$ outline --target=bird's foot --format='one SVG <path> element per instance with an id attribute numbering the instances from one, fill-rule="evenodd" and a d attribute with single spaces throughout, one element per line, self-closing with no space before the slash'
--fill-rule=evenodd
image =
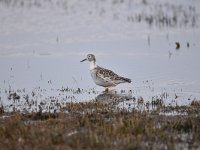
<path id="1" fill-rule="evenodd" d="M 110 88 L 105 88 L 105 93 L 108 93 L 109 89 Z"/>

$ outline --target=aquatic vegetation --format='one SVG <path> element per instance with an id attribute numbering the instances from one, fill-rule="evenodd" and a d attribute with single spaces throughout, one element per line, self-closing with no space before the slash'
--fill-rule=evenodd
<path id="1" fill-rule="evenodd" d="M 180 43 L 179 42 L 175 42 L 176 46 L 176 50 L 180 49 Z"/>
<path id="2" fill-rule="evenodd" d="M 40 109 L 36 112 L 20 111 L 5 112 L 3 106 L 1 107 L 0 120 L 1 125 L 0 126 L 0 146 L 4 149 L 44 149 L 48 146 L 48 149 L 119 149 L 164 149 L 167 147 L 168 149 L 199 148 L 200 140 L 200 128 L 199 124 L 200 118 L 200 109 L 197 100 L 192 101 L 191 106 L 165 106 L 163 100 L 169 95 L 165 92 L 159 96 L 152 97 L 152 102 L 146 102 L 143 97 L 128 97 L 122 94 L 126 92 L 122 90 L 119 94 L 115 93 L 102 93 L 92 100 L 83 102 L 63 101 L 65 103 L 60 103 L 57 101 L 60 97 L 49 97 L 49 103 L 45 103 L 45 101 L 38 103 Z M 63 88 L 61 89 L 57 89 L 56 91 L 67 94 L 69 91 L 78 95 L 89 91 L 82 89 Z M 46 90 L 39 89 L 40 92 L 36 91 L 33 92 L 29 95 L 24 94 L 25 102 L 29 101 L 29 106 L 38 102 L 30 103 L 31 94 L 35 98 Z M 128 107 L 120 107 L 121 103 L 126 104 L 136 106 L 130 109 Z M 57 111 L 50 111 L 51 109 L 57 109 Z M 13 95 L 18 95 L 21 90 L 17 90 L 18 94 Z M 46 107 L 48 111 L 43 111 Z M 139 109 L 139 108 L 147 107 L 144 109 Z M 95 89 L 88 89 L 93 91 Z"/>
<path id="3" fill-rule="evenodd" d="M 190 4 L 191 5 L 176 4 L 171 1 L 164 2 L 154 1 L 148 1 L 144 0 L 138 1 L 123 0 L 101 1 L 92 1 L 86 0 L 82 2 L 78 1 L 54 0 L 55 1 L 49 0 L 50 1 L 42 0 L 32 0 L 28 1 L 22 0 L 1 0 L 0 3 L 10 8 L 22 8 L 26 9 L 28 8 L 33 9 L 31 8 L 45 9 L 49 7 L 56 9 L 60 9 L 67 14 L 79 13 L 80 6 L 84 7 L 84 3 L 90 5 L 90 9 L 84 8 L 82 13 L 86 15 L 95 15 L 98 17 L 105 17 L 111 13 L 111 19 L 114 21 L 120 21 L 130 23 L 139 23 L 144 22 L 151 27 L 155 26 L 161 28 L 170 27 L 174 28 L 179 27 L 197 27 L 199 15 L 196 10 L 196 7 Z M 123 13 L 124 12 L 119 10 L 126 8 L 127 12 Z M 140 7 L 140 12 L 135 7 L 135 6 Z M 58 41 L 58 38 L 55 40 Z"/>
<path id="4" fill-rule="evenodd" d="M 47 147 L 50 149 L 148 149 L 163 149 L 167 148 L 180 149 L 184 148 L 188 149 L 193 148 L 199 148 L 200 140 L 200 129 L 199 122 L 200 120 L 199 115 L 171 116 L 160 115 L 153 113 L 143 112 L 134 110 L 130 112 L 126 110 L 114 110 L 107 105 L 97 102 L 85 102 L 83 103 L 68 103 L 64 109 L 59 113 L 29 113 L 23 114 L 17 113 L 5 114 L 1 114 L 0 121 L 1 122 L 0 129 L 0 146 L 4 149 L 30 149 L 28 148 L 37 149 L 43 149 Z M 186 108 L 191 109 L 188 105 Z M 2 117 L 6 115 L 9 117 Z"/>
<path id="5" fill-rule="evenodd" d="M 198 107 L 196 108 L 200 107 L 200 100 L 193 100 L 190 105 L 194 107 Z"/>

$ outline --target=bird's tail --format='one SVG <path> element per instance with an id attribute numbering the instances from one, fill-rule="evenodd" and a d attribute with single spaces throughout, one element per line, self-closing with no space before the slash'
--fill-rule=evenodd
<path id="1" fill-rule="evenodd" d="M 122 79 L 126 82 L 131 83 L 132 82 L 131 79 L 122 77 Z"/>

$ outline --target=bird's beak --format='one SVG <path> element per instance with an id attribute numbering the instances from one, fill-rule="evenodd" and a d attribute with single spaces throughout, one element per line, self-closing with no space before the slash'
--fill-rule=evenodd
<path id="1" fill-rule="evenodd" d="M 87 60 L 86 58 L 81 61 L 79 62 L 83 62 Z"/>

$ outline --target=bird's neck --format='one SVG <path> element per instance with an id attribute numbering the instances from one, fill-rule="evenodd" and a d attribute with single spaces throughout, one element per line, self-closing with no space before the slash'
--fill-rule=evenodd
<path id="1" fill-rule="evenodd" d="M 90 70 L 92 70 L 97 67 L 96 62 L 95 61 L 91 61 L 90 64 Z"/>

